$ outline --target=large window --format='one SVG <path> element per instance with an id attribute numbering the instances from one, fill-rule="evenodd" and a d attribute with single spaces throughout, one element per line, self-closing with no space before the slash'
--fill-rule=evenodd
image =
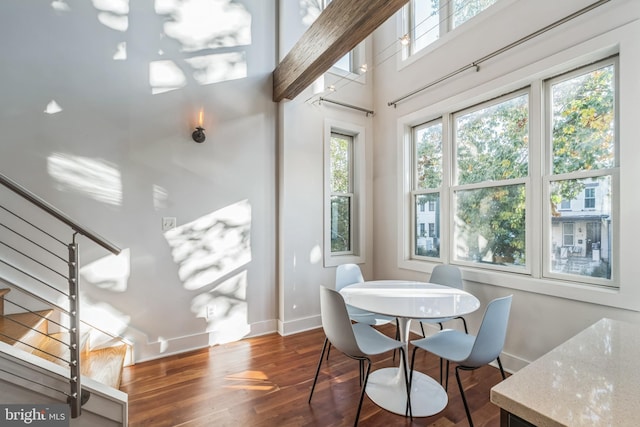
<path id="1" fill-rule="evenodd" d="M 420 51 L 437 40 L 443 35 L 461 25 L 498 1 L 496 0 L 410 0 L 405 10 L 403 42 L 405 42 L 404 58 L 408 57 Z"/>
<path id="2" fill-rule="evenodd" d="M 353 136 L 332 132 L 330 142 L 330 192 L 331 242 L 331 254 L 352 254 L 352 235 L 353 187 Z"/>
<path id="3" fill-rule="evenodd" d="M 527 92 L 501 98 L 488 104 L 484 104 L 453 115 L 456 180 L 452 188 L 455 202 L 454 211 L 455 252 L 454 259 L 471 262 L 518 266 L 526 266 L 526 246 L 525 231 L 526 209 L 526 179 L 528 175 L 529 105 Z"/>
<path id="4" fill-rule="evenodd" d="M 442 121 L 437 121 L 418 126 L 413 129 L 413 188 L 412 195 L 414 210 L 412 252 L 415 257 L 420 258 L 427 257 L 436 258 L 440 257 L 440 194 L 443 181 L 442 146 Z M 427 233 L 425 224 L 429 224 Z M 423 208 L 427 205 L 428 209 Z"/>
<path id="5" fill-rule="evenodd" d="M 444 111 L 439 119 L 410 126 L 411 151 L 405 164 L 411 167 L 410 194 L 411 230 L 405 230 L 411 238 L 405 260 L 446 262 L 484 269 L 518 273 L 536 278 L 550 278 L 611 287 L 619 286 L 612 280 L 612 262 L 615 257 L 615 226 L 612 214 L 617 198 L 617 137 L 616 80 L 617 56 L 551 78 L 534 80 L 528 87 L 455 111 Z M 425 204 L 437 207 L 433 213 L 419 209 Z"/>
<path id="6" fill-rule="evenodd" d="M 350 124 L 334 122 L 326 122 L 325 127 L 325 200 L 324 219 L 325 229 L 324 250 L 326 266 L 336 265 L 347 262 L 363 262 L 363 255 L 360 249 L 364 247 L 364 233 L 360 232 L 364 222 L 364 135 L 364 129 Z"/>
<path id="7" fill-rule="evenodd" d="M 616 58 L 594 64 L 551 79 L 546 82 L 547 137 L 550 143 L 551 160 L 548 166 L 548 192 L 551 209 L 548 222 L 563 224 L 563 237 L 552 234 L 548 243 L 549 253 L 548 273 L 553 276 L 578 275 L 588 282 L 602 283 L 602 279 L 611 279 L 612 243 L 613 220 L 612 216 L 613 198 L 615 193 L 614 178 L 617 174 L 616 137 L 617 110 L 616 105 Z M 557 209 L 562 200 L 577 200 L 572 209 Z M 569 223 L 573 229 L 571 240 L 566 231 Z"/>

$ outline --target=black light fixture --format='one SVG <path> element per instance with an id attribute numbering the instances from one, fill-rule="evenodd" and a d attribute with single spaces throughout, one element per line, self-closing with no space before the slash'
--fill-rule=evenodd
<path id="1" fill-rule="evenodd" d="M 206 138 L 204 131 L 205 129 L 199 126 L 197 126 L 195 131 L 192 133 L 192 137 L 195 142 L 200 143 L 204 142 Z"/>
<path id="2" fill-rule="evenodd" d="M 199 113 L 199 115 L 198 126 L 196 126 L 196 130 L 192 133 L 192 139 L 197 143 L 201 143 L 205 141 L 206 137 L 205 133 L 204 132 L 205 129 L 202 127 L 203 123 L 203 110 L 201 109 Z"/>

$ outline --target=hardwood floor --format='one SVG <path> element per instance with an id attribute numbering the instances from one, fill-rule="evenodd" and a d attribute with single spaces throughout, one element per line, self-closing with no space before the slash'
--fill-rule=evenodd
<path id="1" fill-rule="evenodd" d="M 311 404 L 307 403 L 310 389 L 324 339 L 324 332 L 320 329 L 285 337 L 273 334 L 138 364 L 124 369 L 121 390 L 129 394 L 129 423 L 130 427 L 195 426 L 248 426 L 252 427 L 353 426 L 359 395 L 358 362 L 348 358 L 336 350 L 332 350 L 329 363 L 324 360 Z M 464 427 L 468 425 L 452 365 L 449 382 L 449 403 L 443 411 L 431 417 L 409 419 L 383 410 L 365 396 L 359 426 L 413 426 Z M 501 380 L 499 370 L 488 365 L 474 371 L 462 373 L 463 383 L 476 427 L 499 426 L 499 408 L 489 402 L 489 389 Z M 439 379 L 439 358 L 419 350 L 415 368 Z M 395 365 L 390 352 L 375 359 L 371 370 Z M 379 329 L 392 337 L 395 332 L 395 327 L 388 325 Z"/>

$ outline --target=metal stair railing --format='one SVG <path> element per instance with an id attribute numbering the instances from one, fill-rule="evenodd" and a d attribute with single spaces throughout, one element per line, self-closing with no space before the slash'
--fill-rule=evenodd
<path id="1" fill-rule="evenodd" d="M 82 225 L 6 176 L 0 173 L 0 185 L 28 202 L 26 207 L 38 220 L 25 219 L 24 207 L 8 207 L 4 197 L 0 207 L 0 245 L 8 250 L 0 251 L 0 279 L 3 279 L 2 271 L 9 271 L 27 285 L 17 285 L 15 279 L 10 281 L 22 294 L 31 297 L 27 303 L 20 302 L 1 296 L 2 300 L 28 313 L 36 314 L 44 307 L 51 307 L 65 320 L 53 321 L 56 327 L 69 333 L 69 348 L 69 360 L 63 359 L 70 367 L 69 391 L 55 390 L 65 395 L 70 406 L 71 418 L 78 418 L 81 414 L 81 408 L 88 398 L 88 394 L 83 392 L 81 382 L 80 349 L 79 253 L 78 236 L 83 236 L 116 256 L 121 250 L 104 238 Z M 0 311 L 5 323 L 13 322 L 17 328 L 25 328 L 29 327 Z M 56 302 L 56 298 L 63 296 L 63 304 Z M 58 234 L 68 234 L 66 242 Z M 35 216 L 32 211 L 45 212 Z M 50 227 L 49 222 L 53 220 L 56 226 Z M 35 330 L 39 335 L 44 333 Z M 58 355 L 50 355 L 59 359 Z"/>

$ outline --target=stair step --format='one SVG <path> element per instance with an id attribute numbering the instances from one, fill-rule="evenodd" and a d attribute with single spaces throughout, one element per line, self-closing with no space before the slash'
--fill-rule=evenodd
<path id="1" fill-rule="evenodd" d="M 114 388 L 119 389 L 121 379 L 121 375 L 127 349 L 127 345 L 121 345 L 93 350 L 89 350 L 89 333 L 83 335 L 80 345 L 81 351 L 81 374 Z M 38 350 L 34 350 L 32 353 L 42 358 L 63 366 L 68 366 L 68 360 L 70 359 L 68 346 L 69 338 L 69 333 L 57 333 L 53 334 L 42 343 Z"/>
<path id="2" fill-rule="evenodd" d="M 48 331 L 48 322 L 44 321 L 52 314 L 53 310 L 49 309 L 32 312 L 18 313 L 0 316 L 0 340 L 8 344 L 30 352 L 32 347 L 38 347 L 45 338 Z"/>
<path id="3" fill-rule="evenodd" d="M 49 335 L 32 353 L 37 356 L 63 366 L 68 366 L 68 362 L 70 358 L 69 344 L 70 340 L 69 333 L 65 332 L 57 332 Z M 88 343 L 89 345 L 89 333 L 84 333 L 80 339 L 81 361 L 87 357 L 89 352 Z"/>
<path id="4" fill-rule="evenodd" d="M 82 374 L 102 383 L 119 390 L 122 376 L 122 371 L 127 350 L 127 345 L 122 345 L 104 348 L 90 351 L 87 359 L 83 361 L 81 368 Z"/>
<path id="5" fill-rule="evenodd" d="M 0 315 L 4 315 L 4 295 L 5 295 L 10 292 L 10 289 L 8 288 L 2 288 L 4 289 L 0 289 Z"/>

